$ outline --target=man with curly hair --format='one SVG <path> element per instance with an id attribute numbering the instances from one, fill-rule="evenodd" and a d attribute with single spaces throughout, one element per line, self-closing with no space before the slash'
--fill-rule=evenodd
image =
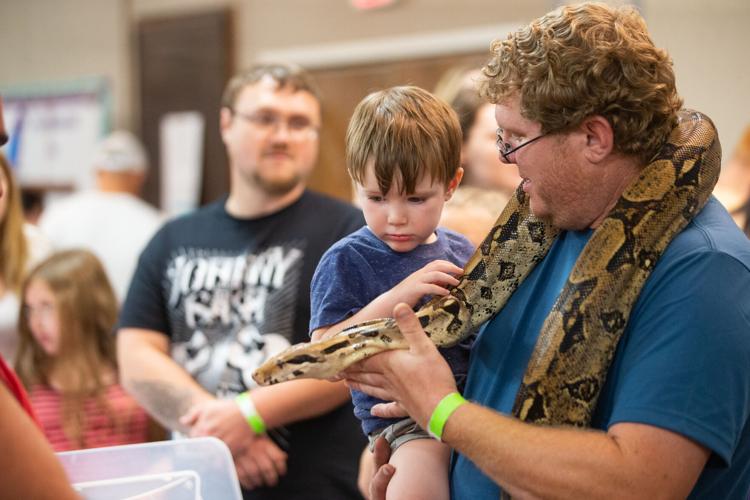
<path id="1" fill-rule="evenodd" d="M 672 64 L 667 54 L 653 45 L 642 17 L 631 7 L 584 4 L 559 8 L 492 45 L 492 59 L 484 69 L 484 93 L 496 106 L 499 151 L 503 161 L 517 163 L 532 214 L 561 230 L 548 253 L 519 286 L 503 308 L 483 324 L 473 348 L 465 392 L 459 396 L 449 371 L 412 312 L 400 303 L 393 312 L 411 348 L 378 355 L 347 371 L 349 386 L 398 403 L 372 410 L 383 417 L 406 412 L 455 450 L 450 472 L 453 499 L 497 498 L 499 494 L 535 498 L 748 498 L 750 471 L 750 244 L 723 207 L 713 197 L 670 242 L 637 295 L 599 392 L 586 428 L 531 424 L 514 417 L 519 387 L 526 387 L 524 375 L 543 324 L 584 247 L 616 205 L 628 186 L 635 182 L 657 153 L 669 152 L 666 142 L 677 123 L 682 101 L 676 91 Z M 379 498 L 394 468 L 382 465 L 370 486 L 374 498 Z M 684 165 L 698 165 L 698 157 L 688 157 Z M 567 397 L 558 393 L 541 397 Z"/>

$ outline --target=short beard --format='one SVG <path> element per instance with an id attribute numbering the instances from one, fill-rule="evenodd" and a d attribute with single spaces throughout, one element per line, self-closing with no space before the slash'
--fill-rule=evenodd
<path id="1" fill-rule="evenodd" d="M 298 175 L 282 180 L 270 180 L 256 173 L 251 173 L 252 182 L 266 193 L 273 196 L 282 196 L 290 192 L 303 182 L 302 177 Z"/>

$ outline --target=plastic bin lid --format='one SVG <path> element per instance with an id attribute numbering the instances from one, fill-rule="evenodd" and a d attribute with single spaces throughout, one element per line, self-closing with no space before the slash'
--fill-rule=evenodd
<path id="1" fill-rule="evenodd" d="M 74 488 L 88 500 L 119 499 L 139 500 L 144 499 L 161 500 L 242 499 L 234 465 L 229 450 L 221 440 L 208 437 L 99 448 L 57 453 Z"/>

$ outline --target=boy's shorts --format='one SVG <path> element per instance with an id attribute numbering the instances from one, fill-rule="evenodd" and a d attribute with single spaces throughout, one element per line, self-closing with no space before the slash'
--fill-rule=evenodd
<path id="1" fill-rule="evenodd" d="M 382 436 L 389 443 L 392 453 L 400 446 L 412 440 L 419 439 L 432 439 L 430 435 L 425 431 L 411 418 L 405 418 L 379 431 L 374 432 L 368 436 L 369 442 L 369 449 L 373 452 L 375 440 Z"/>

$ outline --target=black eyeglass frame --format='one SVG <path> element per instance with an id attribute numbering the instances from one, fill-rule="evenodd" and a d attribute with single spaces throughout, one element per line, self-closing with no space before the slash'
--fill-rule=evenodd
<path id="1" fill-rule="evenodd" d="M 308 133 L 315 134 L 320 134 L 320 127 L 306 119 L 304 124 L 293 124 L 294 117 L 286 119 L 274 113 L 253 112 L 251 113 L 239 111 L 232 108 L 228 108 L 231 114 L 249 122 L 258 127 L 264 129 L 275 128 L 279 127 L 281 123 L 285 123 L 287 130 L 294 134 L 304 134 Z M 268 118 L 271 118 L 269 122 Z"/>
<path id="2" fill-rule="evenodd" d="M 513 149 L 510 144 L 503 141 L 500 128 L 498 128 L 496 132 L 497 136 L 496 143 L 497 148 L 502 159 L 506 163 L 515 163 L 511 160 L 510 156 L 522 148 L 529 145 L 542 138 L 552 133 L 552 131 L 547 132 L 520 144 Z"/>

